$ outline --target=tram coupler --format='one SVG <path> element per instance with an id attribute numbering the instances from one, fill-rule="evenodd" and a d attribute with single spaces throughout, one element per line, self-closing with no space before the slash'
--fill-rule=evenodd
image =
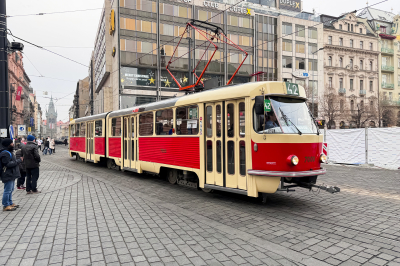
<path id="1" fill-rule="evenodd" d="M 286 191 L 287 193 L 290 192 L 295 192 L 295 189 L 285 188 L 279 188 L 281 189 L 277 189 L 277 191 Z"/>
<path id="2" fill-rule="evenodd" d="M 311 186 L 319 189 L 324 190 L 328 192 L 333 194 L 339 192 L 340 192 L 340 188 L 335 186 L 319 185 L 311 185 Z"/>

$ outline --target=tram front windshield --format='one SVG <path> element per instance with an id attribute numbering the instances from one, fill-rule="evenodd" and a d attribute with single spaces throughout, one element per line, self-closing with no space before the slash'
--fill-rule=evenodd
<path id="1" fill-rule="evenodd" d="M 260 114 L 256 114 L 254 109 L 253 116 L 254 120 L 253 122 L 255 131 L 260 134 L 272 134 L 276 133 L 293 134 L 317 134 L 318 130 L 313 120 L 310 112 L 304 100 L 282 97 L 273 97 L 269 98 L 265 98 L 270 100 L 271 106 L 270 111 Z"/>

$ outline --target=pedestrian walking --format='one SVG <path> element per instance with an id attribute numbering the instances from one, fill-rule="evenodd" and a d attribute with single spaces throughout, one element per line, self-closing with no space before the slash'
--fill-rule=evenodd
<path id="1" fill-rule="evenodd" d="M 20 173 L 18 165 L 23 161 L 23 157 L 17 160 L 13 153 L 14 149 L 14 144 L 12 140 L 8 138 L 4 138 L 2 142 L 3 148 L 0 152 L 0 161 L 1 167 L 0 171 L 1 175 L 1 179 L 4 184 L 4 189 L 2 202 L 3 206 L 3 211 L 13 211 L 20 206 L 12 202 L 12 193 L 14 190 L 15 183 L 15 179 L 20 178 Z"/>
<path id="2" fill-rule="evenodd" d="M 68 143 L 67 139 L 64 139 L 64 143 L 66 147 Z"/>
<path id="3" fill-rule="evenodd" d="M 19 165 L 20 176 L 17 180 L 17 189 L 23 190 L 27 187 L 24 187 L 25 180 L 26 176 L 26 170 L 24 161 L 22 161 Z M 18 149 L 16 153 L 16 159 L 21 159 L 19 158 L 23 157 L 22 152 L 22 146 L 25 144 L 22 144 L 21 149 Z"/>
<path id="4" fill-rule="evenodd" d="M 37 142 L 39 150 L 42 151 L 42 140 L 40 139 L 38 139 Z"/>
<path id="5" fill-rule="evenodd" d="M 36 143 L 33 141 L 35 141 L 35 137 L 29 134 L 27 138 L 28 140 L 27 144 L 23 146 L 22 151 L 22 152 L 24 159 L 26 170 L 27 177 L 26 180 L 26 190 L 27 194 L 32 194 L 41 193 L 41 192 L 37 190 L 37 181 L 39 177 L 39 164 L 41 160 Z"/>
<path id="6" fill-rule="evenodd" d="M 50 145 L 51 153 L 55 153 L 55 143 L 54 139 L 50 139 Z"/>
<path id="7" fill-rule="evenodd" d="M 49 148 L 49 140 L 48 138 L 44 140 L 44 146 L 43 155 L 46 155 L 47 153 L 48 151 L 50 155 L 51 153 L 51 152 Z"/>

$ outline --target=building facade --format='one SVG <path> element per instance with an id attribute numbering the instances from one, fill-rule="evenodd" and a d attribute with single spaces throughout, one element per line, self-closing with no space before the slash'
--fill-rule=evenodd
<path id="1" fill-rule="evenodd" d="M 77 82 L 76 91 L 74 96 L 73 107 L 73 117 L 74 119 L 85 116 L 90 115 L 90 105 L 91 101 L 90 92 L 90 88 L 89 77 L 87 77 Z"/>
<path id="2" fill-rule="evenodd" d="M 115 1 L 105 0 L 104 10 L 101 17 L 96 37 L 93 55 L 94 87 L 93 105 L 94 114 L 120 109 L 182 95 L 177 84 L 165 69 L 189 20 L 194 19 L 209 22 L 221 28 L 226 36 L 249 54 L 233 80 L 233 84 L 249 82 L 256 72 L 258 80 L 283 80 L 282 73 L 278 71 L 278 63 L 282 59 L 278 54 L 278 47 L 279 24 L 286 19 L 278 19 L 282 16 L 296 17 L 307 26 L 310 15 L 301 14 L 301 1 L 252 0 L 236 5 L 227 0 L 219 1 L 186 0 L 166 1 L 160 0 L 158 6 L 156 1 L 146 0 L 127 0 Z M 200 74 L 212 53 L 211 49 L 201 58 L 206 49 L 207 42 L 201 34 L 192 30 L 182 39 L 172 61 L 176 59 L 169 68 L 183 87 L 190 84 L 189 64 L 193 69 L 197 64 L 196 75 Z M 244 54 L 220 42 L 217 51 L 204 76 L 204 80 L 217 79 L 220 85 L 224 85 L 232 76 L 244 58 Z M 189 63 L 189 50 L 196 48 L 190 55 L 191 60 Z"/>
<path id="3" fill-rule="evenodd" d="M 364 127 L 366 122 L 368 126 L 378 126 L 377 108 L 378 102 L 379 80 L 379 73 L 378 60 L 379 56 L 378 39 L 373 33 L 369 31 L 364 23 L 359 22 L 355 13 L 350 13 L 340 17 L 335 17 L 324 15 L 321 16 L 321 20 L 324 24 L 324 79 L 325 81 L 323 98 L 332 97 L 328 99 L 321 99 L 322 101 L 331 100 L 334 102 L 325 112 L 327 113 L 336 111 L 335 115 L 329 117 L 325 116 L 329 128 L 345 128 Z M 337 97 L 329 96 L 332 92 Z"/>
<path id="4" fill-rule="evenodd" d="M 278 47 L 282 47 L 278 51 L 278 80 L 281 80 L 296 83 L 305 87 L 310 105 L 310 109 L 313 109 L 311 105 L 314 97 L 314 117 L 318 117 L 318 99 L 323 94 L 323 90 L 319 90 L 319 86 L 323 86 L 324 74 L 323 59 L 324 61 L 323 41 L 323 25 L 314 21 L 320 18 L 314 18 L 313 14 L 309 14 L 311 19 L 308 20 L 295 17 L 283 16 L 278 16 Z"/>

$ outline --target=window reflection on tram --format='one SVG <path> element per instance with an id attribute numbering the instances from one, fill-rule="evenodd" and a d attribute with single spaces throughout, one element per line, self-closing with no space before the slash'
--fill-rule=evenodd
<path id="1" fill-rule="evenodd" d="M 253 110 L 253 119 L 254 129 L 257 133 L 261 134 L 265 133 L 270 134 L 278 133 L 291 134 L 317 134 L 318 130 L 312 118 L 309 110 L 304 100 L 281 97 L 271 97 L 270 99 L 272 107 L 270 111 L 263 114 L 257 114 Z"/>

